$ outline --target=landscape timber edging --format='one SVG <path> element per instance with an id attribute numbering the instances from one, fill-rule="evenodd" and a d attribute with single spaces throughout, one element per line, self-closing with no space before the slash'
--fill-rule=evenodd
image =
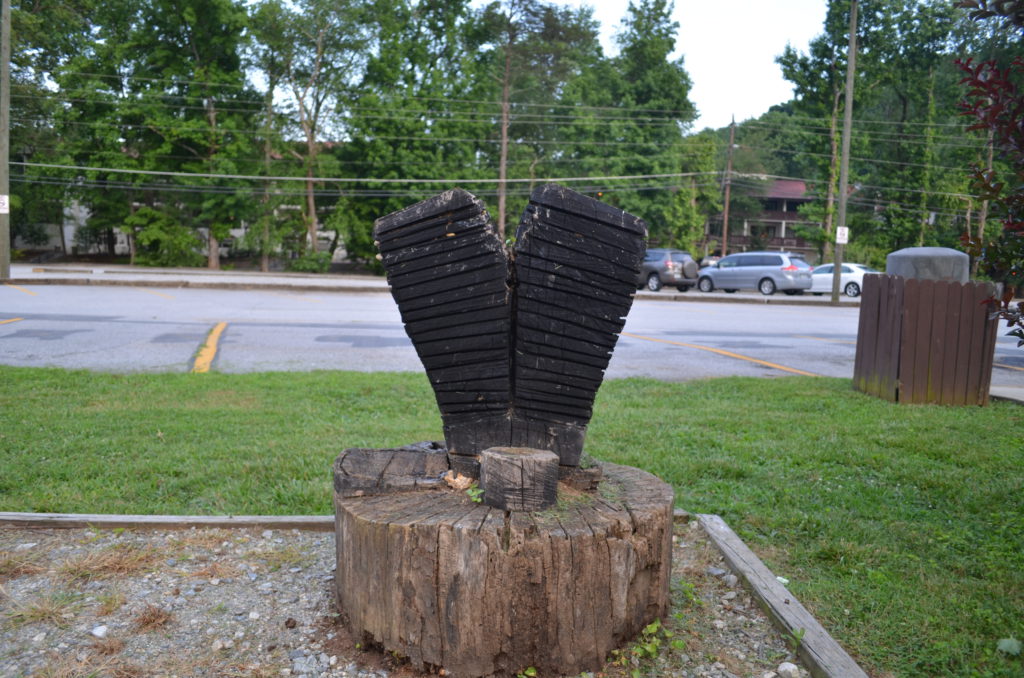
<path id="1" fill-rule="evenodd" d="M 720 516 L 709 514 L 693 514 L 681 509 L 674 509 L 675 521 L 687 521 L 695 517 L 735 574 L 743 580 L 771 617 L 774 623 L 786 633 L 804 629 L 798 652 L 814 676 L 821 678 L 868 678 L 866 674 L 759 559 L 728 526 Z M 334 532 L 335 516 L 198 516 L 35 513 L 0 512 L 0 527 L 68 529 L 92 527 L 102 529 L 124 528 L 143 529 L 238 528 L 293 529 Z"/>
<path id="2" fill-rule="evenodd" d="M 746 583 L 762 607 L 787 637 L 799 636 L 797 652 L 815 678 L 868 678 L 868 676 L 798 600 L 785 587 L 754 553 L 745 545 L 720 516 L 708 514 L 697 514 L 697 518 L 702 528 L 724 557 L 731 570 Z"/>

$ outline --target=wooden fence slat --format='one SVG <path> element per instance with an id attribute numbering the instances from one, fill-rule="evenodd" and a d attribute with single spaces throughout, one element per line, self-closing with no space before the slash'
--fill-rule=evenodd
<path id="1" fill-rule="evenodd" d="M 939 396 L 939 403 L 945 405 L 953 405 L 956 401 L 956 379 L 958 366 L 959 340 L 962 331 L 961 320 L 961 312 L 962 296 L 966 285 L 954 282 L 949 284 L 948 298 L 946 306 L 946 313 L 947 317 L 943 341 L 944 347 L 944 358 L 942 362 L 941 382 Z"/>
<path id="2" fill-rule="evenodd" d="M 945 354 L 945 328 L 948 322 L 948 304 L 950 283 L 946 281 L 924 281 L 925 286 L 931 289 L 933 298 L 931 304 L 927 306 L 922 306 L 922 322 L 928 327 L 927 338 L 927 358 L 925 398 L 924 402 L 931 404 L 939 404 L 941 396 L 943 365 Z"/>
<path id="3" fill-rule="evenodd" d="M 981 352 L 984 341 L 983 333 L 977 330 L 979 323 L 983 323 L 986 309 L 980 304 L 980 300 L 986 298 L 982 290 L 975 285 L 966 296 L 962 317 L 964 324 L 973 329 L 968 338 L 968 372 L 965 393 L 965 403 L 970 404 L 980 403 L 980 386 L 982 382 L 981 365 L 982 361 Z"/>
<path id="4" fill-rule="evenodd" d="M 893 402 L 897 401 L 899 390 L 899 369 L 900 345 L 903 322 L 903 310 L 905 281 L 903 277 L 891 276 L 889 280 L 884 301 L 885 314 L 884 318 L 885 330 L 879 341 L 879 348 L 883 353 L 879 364 L 885 379 L 882 383 L 881 397 Z"/>
<path id="5" fill-rule="evenodd" d="M 916 320 L 916 312 L 919 305 L 920 288 L 916 280 L 907 280 L 903 286 L 903 303 L 901 307 L 901 328 L 899 341 L 901 349 L 896 356 L 898 363 L 897 373 L 898 377 L 897 396 L 898 402 L 912 402 L 913 398 L 914 358 L 914 351 L 907 348 L 915 346 L 917 325 Z"/>
<path id="6" fill-rule="evenodd" d="M 869 275 L 863 278 L 864 287 L 860 307 L 854 369 L 854 385 L 857 391 L 878 395 L 876 391 L 869 387 L 872 377 L 877 374 L 877 354 L 876 350 L 880 318 L 879 311 L 883 276 Z"/>
<path id="7" fill-rule="evenodd" d="M 919 287 L 919 293 L 918 304 L 915 309 L 916 333 L 913 348 L 913 394 L 911 402 L 921 403 L 928 402 L 929 370 L 931 351 L 931 315 L 930 310 L 934 308 L 935 286 L 930 281 L 914 280 Z"/>
<path id="8" fill-rule="evenodd" d="M 995 344 L 999 328 L 997 318 L 988 318 L 991 309 L 990 305 L 983 302 L 994 296 L 994 287 L 989 283 L 978 283 L 975 294 L 976 304 L 984 331 L 977 334 L 981 337 L 980 358 L 980 378 L 977 405 L 988 405 L 989 400 Z"/>

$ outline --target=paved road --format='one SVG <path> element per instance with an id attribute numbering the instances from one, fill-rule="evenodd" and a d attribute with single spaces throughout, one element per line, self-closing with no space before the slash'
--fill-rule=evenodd
<path id="1" fill-rule="evenodd" d="M 189 371 L 211 330 L 224 323 L 211 369 L 226 372 L 329 369 L 421 371 L 421 367 L 402 327 L 396 307 L 388 294 L 337 291 L 338 279 L 329 278 L 337 287 L 300 285 L 297 278 L 262 289 L 204 289 L 172 287 L 176 279 L 157 272 L 146 279 L 133 279 L 130 286 L 37 284 L 31 278 L 0 286 L 0 364 L 122 371 Z M 840 307 L 736 302 L 738 295 L 713 301 L 702 295 L 686 297 L 688 304 L 652 300 L 669 298 L 643 295 L 635 303 L 608 370 L 608 377 L 647 376 L 672 381 L 731 375 L 778 376 L 797 373 L 852 377 L 858 310 L 852 303 Z M 992 384 L 1024 388 L 1024 355 L 1010 338 L 1000 339 Z M 380 280 L 357 280 L 356 288 L 383 287 Z M 226 272 L 218 280 L 237 278 L 239 286 L 252 279 Z"/>

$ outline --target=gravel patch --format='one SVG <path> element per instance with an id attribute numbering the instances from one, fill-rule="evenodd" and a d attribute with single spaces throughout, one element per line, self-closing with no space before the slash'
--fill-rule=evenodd
<path id="1" fill-rule="evenodd" d="M 0 528 L 0 676 L 15 678 L 101 676 L 117 678 L 314 676 L 321 678 L 405 678 L 420 674 L 388 653 L 363 646 L 348 633 L 333 601 L 334 534 L 293 530 L 197 529 L 170 531 Z M 599 673 L 584 676 L 672 676 L 682 678 L 748 678 L 807 677 L 783 639 L 727 567 L 696 521 L 676 526 L 673 569 L 675 581 L 672 614 L 656 637 L 660 645 L 656 656 L 638 656 L 627 646 Z"/>

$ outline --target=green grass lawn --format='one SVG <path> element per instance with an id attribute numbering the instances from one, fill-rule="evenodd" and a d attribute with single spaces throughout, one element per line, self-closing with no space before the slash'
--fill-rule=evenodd
<path id="1" fill-rule="evenodd" d="M 601 388 L 586 449 L 595 458 L 646 468 L 674 485 L 681 509 L 721 514 L 870 673 L 880 676 L 1023 676 L 1024 660 L 997 652 L 1000 638 L 1024 639 L 1024 407 L 998 401 L 985 408 L 898 406 L 851 391 L 849 380 L 789 377 L 778 379 L 735 378 L 677 384 L 637 379 L 609 381 Z M 88 372 L 0 367 L 0 511 L 205 514 L 326 514 L 331 512 L 330 462 L 345 447 L 385 447 L 441 437 L 440 420 L 425 376 L 408 374 L 314 373 L 106 375 Z"/>

